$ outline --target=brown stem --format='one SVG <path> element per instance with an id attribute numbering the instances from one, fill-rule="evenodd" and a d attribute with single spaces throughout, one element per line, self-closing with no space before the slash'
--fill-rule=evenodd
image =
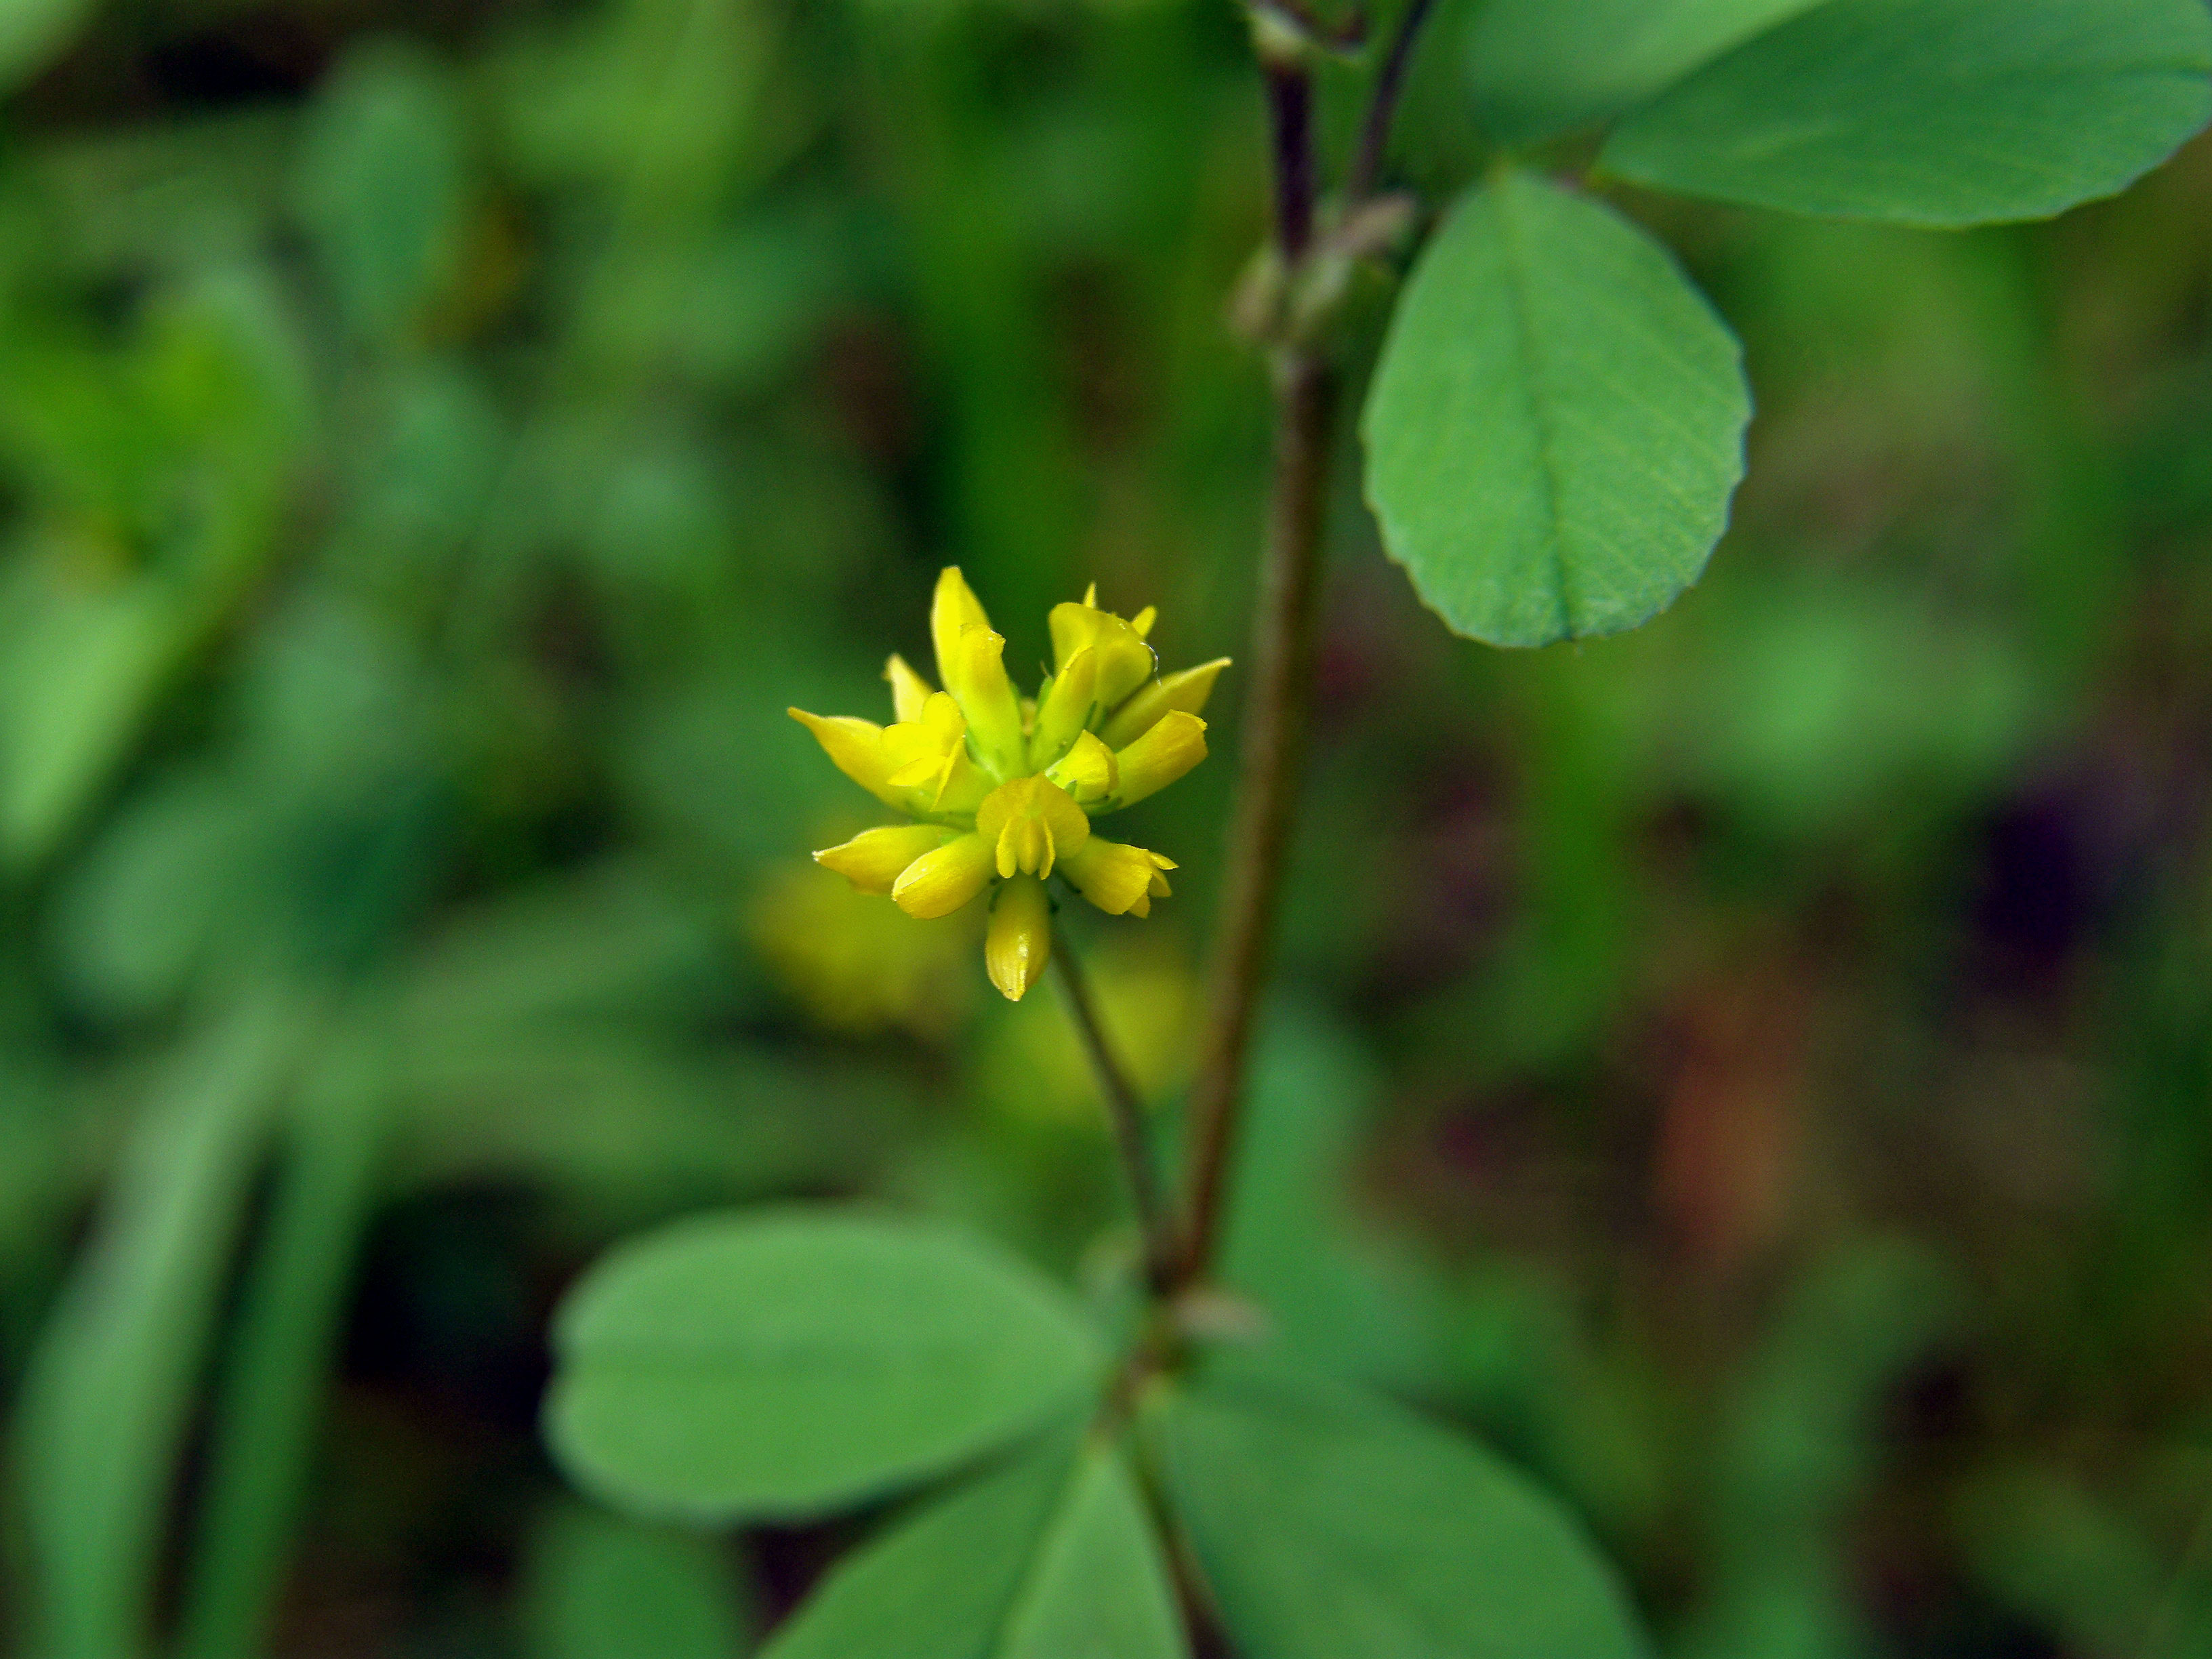
<path id="1" fill-rule="evenodd" d="M 1273 135 L 1273 167 L 1277 240 L 1286 266 L 1295 267 L 1311 245 L 1317 186 L 1312 123 L 1312 82 L 1310 73 L 1301 63 L 1271 60 L 1263 62 Z"/>
<path id="2" fill-rule="evenodd" d="M 1359 147 L 1346 180 L 1346 201 L 1356 204 L 1372 193 L 1380 180 L 1392 122 L 1404 88 L 1414 46 L 1435 0 L 1410 0 L 1378 74 L 1363 127 Z"/>
<path id="3" fill-rule="evenodd" d="M 1143 1237 L 1149 1281 L 1157 1285 L 1164 1283 L 1175 1249 L 1175 1233 L 1160 1188 L 1145 1127 L 1142 1100 L 1108 1041 L 1086 975 L 1064 935 L 1055 939 L 1050 961 L 1058 968 L 1066 1000 L 1102 1090 Z"/>
<path id="4" fill-rule="evenodd" d="M 1319 352 L 1300 345 L 1282 348 L 1275 359 L 1276 433 L 1265 554 L 1252 653 L 1252 690 L 1244 722 L 1237 803 L 1234 816 L 1206 1047 L 1190 1102 L 1190 1198 L 1170 1289 L 1185 1288 L 1206 1275 L 1218 1235 L 1244 1089 L 1254 1024 L 1269 963 L 1281 877 L 1300 774 L 1312 673 L 1314 629 L 1336 392 L 1336 373 Z"/>

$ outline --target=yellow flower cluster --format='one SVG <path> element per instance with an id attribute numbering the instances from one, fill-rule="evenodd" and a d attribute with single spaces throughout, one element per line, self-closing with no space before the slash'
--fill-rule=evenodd
<path id="1" fill-rule="evenodd" d="M 1148 915 L 1152 898 L 1168 896 L 1166 857 L 1091 834 L 1091 819 L 1141 801 L 1191 770 L 1206 754 L 1201 710 L 1227 658 L 1163 677 L 1147 639 L 1156 614 L 1150 607 L 1129 621 L 1097 608 L 1095 586 L 1081 604 L 1060 604 L 1048 615 L 1054 665 L 1034 699 L 1018 696 L 1003 663 L 1004 643 L 956 567 L 940 574 L 930 623 L 941 692 L 894 654 L 886 666 L 897 722 L 887 727 L 856 717 L 825 717 L 792 708 L 842 772 L 915 823 L 875 829 L 813 856 L 864 891 L 885 895 L 915 918 L 946 916 L 995 884 L 986 945 L 986 969 L 1001 993 L 1017 1001 L 1042 974 L 1050 957 L 1050 904 L 1044 882 L 1054 873 L 1108 915 Z"/>

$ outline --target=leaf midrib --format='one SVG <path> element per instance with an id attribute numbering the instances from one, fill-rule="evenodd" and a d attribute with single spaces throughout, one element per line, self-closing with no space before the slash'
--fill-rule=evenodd
<path id="1" fill-rule="evenodd" d="M 1518 172 L 1505 171 L 1499 173 L 1492 192 L 1498 206 L 1517 358 L 1521 364 L 1530 422 L 1535 429 L 1547 526 L 1547 550 L 1552 572 L 1558 637 L 1572 638 L 1576 632 L 1576 605 L 1570 592 L 1569 568 L 1564 550 L 1565 516 L 1561 501 L 1556 435 L 1544 392 L 1546 377 L 1534 337 L 1522 225 L 1512 199 L 1516 188 L 1544 188 Z"/>

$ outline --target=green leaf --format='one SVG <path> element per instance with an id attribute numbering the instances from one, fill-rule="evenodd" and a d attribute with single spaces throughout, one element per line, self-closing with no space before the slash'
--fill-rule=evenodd
<path id="1" fill-rule="evenodd" d="M 73 592 L 26 561 L 3 590 L 10 614 L 0 642 L 7 653 L 0 680 L 0 861 L 21 868 L 41 859 L 62 836 L 127 753 L 180 653 L 180 633 L 173 595 L 149 581 Z"/>
<path id="2" fill-rule="evenodd" d="M 92 9 L 91 0 L 0 0 L 0 88 L 11 88 L 36 73 L 63 48 Z"/>
<path id="3" fill-rule="evenodd" d="M 1077 1451 L 1064 1435 L 930 1506 L 843 1563 L 766 1650 L 766 1659 L 1181 1659 L 1188 1651 L 1159 1548 L 1121 1455 L 1113 1446 L 1094 1443 Z"/>
<path id="4" fill-rule="evenodd" d="M 2030 1464 L 1979 1472 L 1965 1481 L 1954 1502 L 1954 1532 L 1972 1581 L 1997 1605 L 2056 1638 L 2065 1651 L 2158 1656 L 2171 1646 L 2171 1597 L 2177 1589 L 2187 1595 L 2186 1574 L 2202 1571 L 2193 1549 L 2180 1564 L 2185 1582 L 2172 1584 L 2160 1547 L 2136 1516 L 2102 1498 L 2063 1469 Z"/>
<path id="5" fill-rule="evenodd" d="M 2166 157 L 2212 112 L 2212 17 L 2200 0 L 1832 0 L 1716 61 L 1626 119 L 1601 152 L 1601 167 L 1639 182 L 1720 199 L 1817 214 L 1944 227 L 2042 217 L 2121 189 Z"/>
<path id="6" fill-rule="evenodd" d="M 1423 600 L 1458 633 L 1497 645 L 1530 646 L 1621 631 L 1649 619 L 1696 579 L 1726 522 L 1729 498 L 1741 474 L 1749 398 L 1735 339 L 1656 242 L 1607 208 L 1519 173 L 1502 172 L 1462 199 L 1422 254 L 1396 310 L 1364 416 L 1368 491 L 1389 553 L 1407 567 Z"/>
<path id="7" fill-rule="evenodd" d="M 449 285 L 459 266 L 467 200 L 465 143 L 454 94 L 439 68 L 412 49 L 386 40 L 356 50 L 321 90 L 303 145 L 297 190 L 298 208 L 343 314 L 354 330 L 372 338 L 387 339 L 404 334 Z"/>
<path id="8" fill-rule="evenodd" d="M 714 1539 L 634 1521 L 577 1503 L 560 1504 L 534 1532 L 526 1558 L 521 1598 L 526 1653 L 532 1659 L 730 1659 L 750 1650 L 753 1611 L 735 1576 L 726 1546 Z"/>
<path id="9" fill-rule="evenodd" d="M 674 1225 L 618 1249 L 588 1274 L 561 1310 L 555 1335 L 559 1366 L 547 1408 L 554 1449 L 581 1485 L 618 1506 L 646 1513 L 716 1519 L 814 1514 L 936 1474 L 1011 1438 L 1076 1399 L 1102 1364 L 1097 1339 L 1053 1286 L 1018 1262 L 946 1229 L 820 1209 L 706 1217 Z"/>
<path id="10" fill-rule="evenodd" d="M 1627 108 L 1720 53 L 1820 0 L 1588 0 L 1565 6 L 1554 0 L 1494 0 L 1478 13 L 1468 40 L 1469 73 L 1483 129 L 1504 143 L 1528 143 Z"/>
<path id="11" fill-rule="evenodd" d="M 56 1659 L 101 1659 L 143 1651 L 171 1492 L 232 1247 L 245 1212 L 270 1113 L 302 1036 L 301 1015 L 285 999 L 252 994 L 187 1052 L 131 1138 L 93 1243 L 79 1261 L 30 1364 L 18 1431 L 27 1528 L 46 1632 L 38 1650 Z"/>
<path id="12" fill-rule="evenodd" d="M 1148 1420 L 1161 1451 L 1168 1492 L 1239 1650 L 1279 1659 L 1628 1659 L 1646 1650 L 1617 1578 L 1577 1527 L 1545 1494 L 1468 1440 L 1432 1426 L 1377 1399 L 1247 1360 L 1212 1363 L 1196 1382 L 1157 1402 Z"/>

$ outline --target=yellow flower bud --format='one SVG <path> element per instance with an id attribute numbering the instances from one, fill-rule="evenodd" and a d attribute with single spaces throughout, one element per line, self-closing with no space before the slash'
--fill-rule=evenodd
<path id="1" fill-rule="evenodd" d="M 902 723 L 918 720 L 934 689 L 908 664 L 901 655 L 894 653 L 887 660 L 884 677 L 892 688 L 896 720 Z"/>
<path id="2" fill-rule="evenodd" d="M 1061 758 L 1084 732 L 1096 707 L 1096 690 L 1098 659 L 1097 652 L 1087 646 L 1077 651 L 1052 680 L 1050 689 L 1037 709 L 1035 728 L 1030 744 L 1030 762 L 1033 768 L 1048 769 Z"/>
<path id="3" fill-rule="evenodd" d="M 1115 806 L 1125 806 L 1147 798 L 1188 773 L 1206 757 L 1205 722 L 1195 715 L 1183 711 L 1170 711 L 1138 738 L 1118 752 L 1120 779 Z"/>
<path id="4" fill-rule="evenodd" d="M 1113 842 L 1094 835 L 1079 849 L 1066 856 L 1060 866 L 1061 872 L 1085 898 L 1108 915 L 1147 915 L 1156 884 L 1163 895 L 1166 886 L 1161 870 L 1176 867 L 1172 862 L 1139 847 Z"/>
<path id="5" fill-rule="evenodd" d="M 1093 732 L 1080 732 L 1073 748 L 1045 775 L 1065 791 L 1080 805 L 1088 809 L 1109 799 L 1119 785 L 1119 765 L 1115 755 Z"/>
<path id="6" fill-rule="evenodd" d="M 857 889 L 868 894 L 890 895 L 898 877 L 916 860 L 938 848 L 951 833 L 933 824 L 884 826 L 868 830 L 843 844 L 813 853 L 816 861 L 845 877 Z"/>
<path id="7" fill-rule="evenodd" d="M 1097 656 L 1096 696 L 1102 708 L 1111 708 L 1154 675 L 1158 660 L 1141 634 L 1123 619 L 1090 605 L 1068 603 L 1055 606 L 1048 617 L 1054 646 L 1056 668 L 1064 668 L 1082 648 L 1091 648 Z"/>
<path id="8" fill-rule="evenodd" d="M 1050 957 L 1050 902 L 1042 878 L 1022 873 L 1006 881 L 999 891 L 992 910 L 986 943 L 986 966 L 992 982 L 1008 1000 L 1018 1001 L 1044 973 Z"/>
<path id="9" fill-rule="evenodd" d="M 930 622 L 933 644 L 940 682 L 951 690 L 952 678 L 949 667 L 955 647 L 963 630 L 970 625 L 989 629 L 988 619 L 979 601 L 965 582 L 957 567 L 946 567 L 941 573 L 933 594 Z"/>
<path id="10" fill-rule="evenodd" d="M 1226 657 L 1163 677 L 1139 689 L 1122 703 L 1100 729 L 1099 736 L 1111 747 L 1120 749 L 1136 740 L 1169 712 L 1201 713 L 1221 672 L 1231 663 Z"/>
<path id="11" fill-rule="evenodd" d="M 962 631 L 943 670 L 947 690 L 957 702 L 984 767 L 1002 781 L 1022 775 L 1027 750 L 1020 706 L 1003 663 L 1004 638 L 983 625 L 971 624 Z"/>
<path id="12" fill-rule="evenodd" d="M 883 751 L 883 728 L 870 721 L 850 716 L 822 717 L 793 707 L 787 713 L 806 726 L 840 770 L 887 804 L 902 809 L 907 805 L 906 793 L 891 787 L 888 781 L 892 768 Z"/>
<path id="13" fill-rule="evenodd" d="M 947 915 L 962 908 L 988 884 L 993 866 L 993 846 L 980 835 L 963 835 L 913 861 L 893 883 L 891 899 L 910 915 L 925 920 Z"/>

